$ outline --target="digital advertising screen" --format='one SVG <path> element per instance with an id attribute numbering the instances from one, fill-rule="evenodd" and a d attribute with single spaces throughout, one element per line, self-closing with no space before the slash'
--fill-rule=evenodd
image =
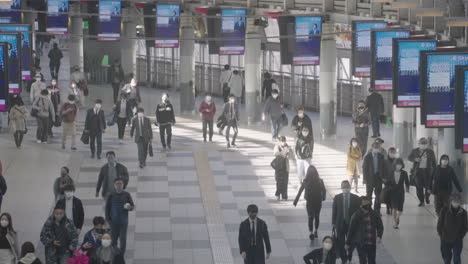
<path id="1" fill-rule="evenodd" d="M 21 9 L 21 0 L 12 0 L 10 5 L 0 5 L 0 23 L 21 23 L 21 11 L 19 11 Z M 18 11 L 14 11 L 17 10 L 19 10 Z"/>
<path id="2" fill-rule="evenodd" d="M 379 91 L 390 91 L 393 87 L 392 80 L 393 82 L 393 39 L 397 38 L 401 39 L 408 38 L 410 34 L 410 30 L 377 30 L 375 29 L 371 31 L 371 87 Z"/>
<path id="3" fill-rule="evenodd" d="M 419 107 L 420 105 L 419 73 L 420 59 L 420 51 L 431 51 L 436 49 L 437 45 L 437 41 L 428 39 L 417 40 L 401 39 L 394 39 L 394 44 L 393 44 L 395 60 L 393 62 L 394 67 L 393 72 L 393 102 L 398 107 Z"/>
<path id="4" fill-rule="evenodd" d="M 0 43 L 0 112 L 4 112 L 7 111 L 7 99 L 9 94 L 8 81 L 8 52 L 7 54 L 8 44 L 6 43 Z"/>
<path id="5" fill-rule="evenodd" d="M 245 45 L 246 20 L 247 10 L 245 9 L 221 9 L 221 39 L 222 39 L 219 52 L 220 55 L 240 55 L 244 54 Z"/>
<path id="6" fill-rule="evenodd" d="M 156 18 L 155 35 L 157 39 L 155 41 L 155 47 L 164 48 L 175 48 L 179 47 L 179 38 L 180 16 L 180 5 L 162 4 L 156 4 Z"/>
<path id="7" fill-rule="evenodd" d="M 293 61 L 293 65 L 316 65 L 320 64 L 320 47 L 321 43 L 322 23 L 322 16 L 301 16 L 299 17 L 295 17 L 295 41 Z"/>
<path id="8" fill-rule="evenodd" d="M 370 50 L 371 44 L 371 29 L 383 29 L 387 26 L 387 22 L 383 21 L 367 20 L 369 21 L 352 21 L 352 32 L 353 30 L 351 45 L 352 50 L 351 67 L 352 74 L 356 77 L 370 77 L 371 68 L 371 54 Z"/>
<path id="9" fill-rule="evenodd" d="M 31 80 L 32 60 L 32 45 L 31 41 L 32 39 L 31 26 L 26 24 L 0 24 L 0 32 L 21 32 L 21 70 L 22 80 Z"/>
<path id="10" fill-rule="evenodd" d="M 0 42 L 8 43 L 8 81 L 9 93 L 14 94 L 19 94 L 20 90 L 21 80 L 21 33 L 8 33 L 4 32 L 0 34 Z"/>
<path id="11" fill-rule="evenodd" d="M 121 1 L 108 1 L 101 0 L 99 3 L 99 19 L 98 34 L 97 41 L 112 41 L 119 40 L 121 33 Z"/>
<path id="12" fill-rule="evenodd" d="M 468 66 L 456 66 L 455 75 L 455 139 L 456 137 L 455 147 L 462 150 L 462 153 L 468 153 Z"/>
<path id="13" fill-rule="evenodd" d="M 455 66 L 468 65 L 468 51 L 453 51 L 451 52 L 434 51 L 430 52 L 421 52 L 421 71 L 420 75 L 421 87 L 421 120 L 427 128 L 447 128 L 455 126 L 455 116 L 454 112 L 455 108 Z"/>
<path id="14" fill-rule="evenodd" d="M 46 29 L 48 33 L 59 34 L 68 34 L 68 18 L 69 4 L 68 0 L 48 0 L 47 3 L 48 10 L 47 19 L 47 29 Z"/>

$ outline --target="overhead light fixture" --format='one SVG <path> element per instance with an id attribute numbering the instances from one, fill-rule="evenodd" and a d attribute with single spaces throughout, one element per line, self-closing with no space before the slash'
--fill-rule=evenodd
<path id="1" fill-rule="evenodd" d="M 436 8 L 418 8 L 416 9 L 415 10 L 415 15 L 419 17 L 441 17 L 445 15 L 445 13 L 442 9 Z"/>

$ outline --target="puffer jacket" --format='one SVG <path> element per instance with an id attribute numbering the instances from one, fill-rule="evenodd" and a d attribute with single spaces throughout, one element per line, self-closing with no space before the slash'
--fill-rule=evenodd
<path id="1" fill-rule="evenodd" d="M 57 248 L 52 243 L 57 240 L 66 239 L 69 245 L 61 245 L 67 247 L 66 250 L 73 251 L 78 247 L 78 234 L 76 229 L 74 225 L 70 220 L 65 217 L 61 220 L 60 225 L 65 228 L 66 234 L 61 233 L 56 231 L 57 224 L 56 226 L 53 214 L 47 220 L 42 228 L 40 236 L 40 240 L 45 248 L 46 264 L 52 264 L 56 263 L 56 258 L 58 253 Z"/>

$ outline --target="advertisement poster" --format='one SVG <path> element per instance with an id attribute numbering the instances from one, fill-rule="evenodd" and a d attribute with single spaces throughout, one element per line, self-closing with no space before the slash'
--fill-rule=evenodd
<path id="1" fill-rule="evenodd" d="M 244 54 L 245 44 L 246 20 L 247 9 L 223 9 L 221 12 L 222 15 L 221 20 L 221 40 L 222 38 L 220 49 L 219 51 L 220 55 L 240 55 Z"/>
<path id="2" fill-rule="evenodd" d="M 308 16 L 306 17 L 295 17 L 295 45 L 293 61 L 293 65 L 320 65 L 320 47 L 321 43 L 322 23 L 322 16 Z"/>
<path id="3" fill-rule="evenodd" d="M 97 41 L 114 41 L 120 39 L 121 27 L 121 1 L 99 1 L 99 21 L 98 34 Z"/>
<path id="4" fill-rule="evenodd" d="M 455 96 L 454 98 L 455 90 L 455 67 L 461 65 L 468 66 L 468 52 L 452 53 L 441 53 L 429 53 L 424 55 L 426 63 L 422 68 L 424 75 L 421 71 L 421 78 L 425 78 L 424 86 L 421 86 L 421 91 L 423 100 L 422 105 L 422 118 L 425 122 L 426 127 L 434 128 L 445 127 L 455 127 Z"/>
<path id="5" fill-rule="evenodd" d="M 1 24 L 0 25 L 0 32 L 20 32 L 22 36 L 21 43 L 21 70 L 22 80 L 31 80 L 32 60 L 32 46 L 31 42 L 32 36 L 31 29 L 30 25 Z"/>
<path id="6" fill-rule="evenodd" d="M 0 112 L 4 112 L 7 111 L 7 100 L 9 92 L 8 86 L 7 61 L 7 55 L 8 57 L 7 51 L 8 47 L 7 44 L 1 43 L 0 44 Z"/>
<path id="7" fill-rule="evenodd" d="M 20 10 L 21 8 L 21 0 L 11 0 L 11 5 L 0 5 L 0 23 L 21 23 L 21 12 L 19 11 L 14 11 L 16 10 Z"/>
<path id="8" fill-rule="evenodd" d="M 390 91 L 393 87 L 392 83 L 393 79 L 393 39 L 396 38 L 400 39 L 403 38 L 408 38 L 410 34 L 410 30 L 373 30 L 371 34 L 371 85 L 375 90 L 384 91 Z"/>
<path id="9" fill-rule="evenodd" d="M 156 4 L 156 19 L 155 36 L 160 39 L 155 40 L 155 47 L 164 48 L 175 48 L 179 47 L 179 38 L 180 16 L 180 5 L 160 4 Z"/>
<path id="10" fill-rule="evenodd" d="M 8 51 L 8 76 L 9 74 L 8 83 L 9 93 L 15 94 L 19 94 L 20 90 L 21 78 L 21 71 L 20 73 L 21 65 L 21 58 L 20 33 L 0 33 L 0 42 L 5 42 L 9 44 Z"/>
<path id="11" fill-rule="evenodd" d="M 437 40 L 396 40 L 394 43 L 394 50 L 396 59 L 393 76 L 393 84 L 394 102 L 397 107 L 420 107 L 420 90 L 419 75 L 420 55 L 420 51 L 426 51 L 435 50 L 437 46 Z"/>
<path id="12" fill-rule="evenodd" d="M 371 45 L 371 29 L 384 29 L 388 24 L 384 21 L 353 21 L 352 28 L 353 32 L 356 32 L 352 36 L 352 57 L 351 61 L 352 65 L 351 69 L 352 73 L 355 77 L 370 77 L 371 57 L 370 47 Z"/>
<path id="13" fill-rule="evenodd" d="M 68 34 L 68 17 L 69 5 L 68 0 L 48 0 L 47 3 L 48 10 L 47 19 L 47 32 L 55 34 Z"/>

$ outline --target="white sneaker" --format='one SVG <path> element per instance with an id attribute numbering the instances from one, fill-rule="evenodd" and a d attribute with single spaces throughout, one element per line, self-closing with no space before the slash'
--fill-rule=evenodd
<path id="1" fill-rule="evenodd" d="M 119 142 L 120 145 L 124 144 L 124 143 L 123 139 L 120 139 Z"/>
<path id="2" fill-rule="evenodd" d="M 39 144 L 41 144 L 43 142 L 40 140 L 35 141 Z"/>

